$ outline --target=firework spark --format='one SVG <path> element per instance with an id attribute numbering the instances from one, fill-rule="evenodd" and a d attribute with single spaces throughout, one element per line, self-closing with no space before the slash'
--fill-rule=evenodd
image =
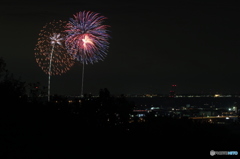
<path id="1" fill-rule="evenodd" d="M 53 21 L 49 23 L 46 24 L 40 32 L 39 35 L 38 41 L 35 48 L 35 53 L 36 61 L 41 68 L 46 74 L 53 75 L 60 75 L 68 71 L 70 68 L 74 63 L 72 56 L 69 55 L 66 50 L 65 46 L 64 41 L 66 34 L 64 30 L 66 23 L 66 22 L 59 20 L 61 21 Z"/>
<path id="2" fill-rule="evenodd" d="M 70 54 L 79 61 L 84 64 L 92 63 L 92 64 L 99 61 L 99 60 L 103 60 L 106 55 L 107 55 L 107 51 L 109 43 L 108 40 L 110 36 L 109 36 L 107 28 L 110 27 L 106 25 L 102 25 L 103 21 L 107 18 L 103 16 L 101 16 L 97 13 L 89 11 L 81 11 L 83 12 L 76 13 L 73 18 L 70 19 L 70 20 L 66 26 L 66 30 L 65 30 L 68 34 L 66 38 L 65 43 L 67 49 Z"/>
<path id="3" fill-rule="evenodd" d="M 38 64 L 47 75 L 48 73 L 48 101 L 50 101 L 50 81 L 51 75 L 60 75 L 68 71 L 73 64 L 74 64 L 72 56 L 68 54 L 65 48 L 64 43 L 65 32 L 63 32 L 66 24 L 66 22 L 60 21 L 52 21 L 54 22 L 47 23 L 40 32 L 39 35 L 38 41 L 35 48 L 35 53 L 36 61 Z"/>

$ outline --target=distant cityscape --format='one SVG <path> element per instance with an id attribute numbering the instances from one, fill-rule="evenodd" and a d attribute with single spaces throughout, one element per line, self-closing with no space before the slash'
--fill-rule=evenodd
<path id="1" fill-rule="evenodd" d="M 144 122 L 146 117 L 152 116 L 155 117 L 168 117 L 178 119 L 186 119 L 193 120 L 197 122 L 205 122 L 213 124 L 222 124 L 239 123 L 240 101 L 240 95 L 223 95 L 219 94 L 205 95 L 190 95 L 192 94 L 184 95 L 176 95 L 175 92 L 170 92 L 169 95 L 146 94 L 140 95 L 125 95 L 124 97 L 129 101 L 134 103 L 134 108 L 131 114 L 129 114 L 129 123 L 136 122 Z M 77 114 L 79 113 L 75 103 L 79 103 L 79 107 L 81 107 L 81 102 L 85 100 L 94 100 L 100 97 L 89 94 L 91 95 L 85 95 L 85 97 L 75 96 L 70 96 L 66 97 L 67 102 L 67 106 L 71 109 L 72 113 Z M 57 103 L 61 103 L 63 99 L 59 98 L 59 99 L 52 97 L 52 102 Z M 115 98 L 121 98 L 120 97 Z"/>
<path id="2" fill-rule="evenodd" d="M 127 94 L 126 97 L 146 97 L 150 98 L 157 97 L 164 97 L 179 98 L 185 98 L 200 97 L 240 97 L 240 95 L 236 94 L 220 94 L 216 93 L 218 94 L 174 94 L 176 95 L 168 94 L 137 94 L 135 95 L 131 94 Z"/>

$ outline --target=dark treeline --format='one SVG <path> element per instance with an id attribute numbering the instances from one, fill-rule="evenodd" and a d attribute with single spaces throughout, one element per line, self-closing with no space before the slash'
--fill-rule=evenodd
<path id="1" fill-rule="evenodd" d="M 135 122 L 129 122 L 134 106 L 134 102 L 128 101 L 123 94 L 119 97 L 113 97 L 107 88 L 99 89 L 99 98 L 94 98 L 90 95 L 86 94 L 83 98 L 77 98 L 69 102 L 67 98 L 63 96 L 56 95 L 51 98 L 51 102 L 42 102 L 37 98 L 45 89 L 39 90 L 39 83 L 29 85 L 19 79 L 14 78 L 6 69 L 6 65 L 2 59 L 0 59 L 0 76 L 1 74 L 0 89 L 1 104 L 0 113 L 0 127 L 1 145 L 2 145 L 0 158 L 32 158 L 77 158 L 81 157 L 86 158 L 104 158 L 114 158 L 122 156 L 127 158 L 139 156 L 143 157 L 158 156 L 189 156 L 196 155 L 209 156 L 210 150 L 228 151 L 239 150 L 239 134 L 235 133 L 228 128 L 212 124 L 196 122 L 186 119 L 179 119 L 168 117 L 156 117 L 150 113 L 145 118 L 145 122 L 139 122 L 137 117 L 133 117 Z M 239 125 L 231 125 L 232 128 L 239 129 Z M 30 101 L 27 94 L 31 96 Z M 30 88 L 30 91 L 26 90 Z"/>

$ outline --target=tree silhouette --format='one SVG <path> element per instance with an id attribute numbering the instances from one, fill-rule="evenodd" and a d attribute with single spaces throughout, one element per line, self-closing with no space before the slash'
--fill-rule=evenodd
<path id="1" fill-rule="evenodd" d="M 2 75 L 2 78 L 0 82 L 0 96 L 1 102 L 17 102 L 21 101 L 26 100 L 26 86 L 24 81 L 23 83 L 19 77 L 19 79 L 15 79 L 13 75 L 9 73 L 6 69 L 6 64 L 2 58 L 0 58 L 0 78 Z"/>
<path id="2" fill-rule="evenodd" d="M 5 74 L 7 70 L 6 69 L 6 64 L 2 57 L 0 57 L 0 79 L 4 74 L 4 72 Z"/>
<path id="3" fill-rule="evenodd" d="M 135 104 L 128 101 L 127 100 L 123 95 L 120 97 L 115 97 L 111 96 L 110 91 L 106 88 L 102 89 L 100 89 L 99 93 L 99 97 L 96 102 L 98 106 L 94 109 L 96 109 L 98 121 L 102 126 L 107 127 L 112 127 L 125 126 L 128 124 L 129 120 L 129 115 L 132 111 L 134 105 Z"/>
<path id="4" fill-rule="evenodd" d="M 27 88 L 27 90 L 30 101 L 35 102 L 39 102 L 39 97 L 43 97 L 47 95 L 47 87 L 41 85 L 40 82 L 35 82 L 37 83 L 28 83 Z"/>

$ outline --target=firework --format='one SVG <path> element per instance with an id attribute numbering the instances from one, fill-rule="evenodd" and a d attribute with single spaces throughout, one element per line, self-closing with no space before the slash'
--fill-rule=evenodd
<path id="1" fill-rule="evenodd" d="M 70 54 L 79 61 L 84 64 L 92 63 L 92 64 L 99 61 L 99 60 L 103 60 L 106 55 L 107 55 L 107 51 L 109 43 L 108 41 L 109 37 L 108 30 L 106 29 L 110 26 L 104 25 L 102 25 L 103 21 L 107 18 L 103 16 L 101 16 L 97 13 L 89 11 L 83 11 L 75 14 L 74 16 L 74 18 L 70 18 L 70 20 L 66 26 L 66 30 L 65 30 L 68 34 L 66 38 L 65 43 L 67 49 Z"/>
<path id="2" fill-rule="evenodd" d="M 106 25 L 102 25 L 103 21 L 107 18 L 103 16 L 101 16 L 97 13 L 89 11 L 83 11 L 75 14 L 74 16 L 74 18 L 70 18 L 70 21 L 67 23 L 65 32 L 69 33 L 68 34 L 65 41 L 66 48 L 68 51 L 72 56 L 83 64 L 82 77 L 82 81 L 81 96 L 83 96 L 83 90 L 84 68 L 84 64 L 92 63 L 90 64 L 92 64 L 99 61 L 99 60 L 103 60 L 107 54 L 107 51 L 109 43 L 108 40 L 110 36 L 109 36 L 107 28 L 110 27 Z"/>
<path id="3" fill-rule="evenodd" d="M 68 54 L 65 45 L 64 41 L 66 34 L 64 31 L 64 28 L 66 24 L 66 22 L 59 20 L 61 21 L 53 21 L 46 24 L 40 32 L 39 35 L 38 41 L 35 48 L 35 53 L 36 61 L 41 68 L 45 73 L 49 75 L 48 88 L 48 100 L 50 100 L 50 76 L 53 75 L 60 75 L 68 71 L 73 64 L 74 64 L 72 56 Z"/>
<path id="4" fill-rule="evenodd" d="M 46 74 L 55 75 L 60 75 L 68 71 L 74 63 L 72 58 L 67 52 L 65 48 L 64 41 L 66 35 L 64 31 L 64 28 L 66 24 L 66 22 L 59 20 L 61 21 L 54 21 L 46 24 L 40 32 L 39 35 L 38 41 L 35 48 L 35 53 L 36 61 L 41 68 Z M 51 71 L 49 71 L 50 66 L 51 67 Z M 51 58 L 51 54 L 52 56 L 52 60 L 50 60 Z M 50 64 L 51 61 L 51 66 Z"/>

